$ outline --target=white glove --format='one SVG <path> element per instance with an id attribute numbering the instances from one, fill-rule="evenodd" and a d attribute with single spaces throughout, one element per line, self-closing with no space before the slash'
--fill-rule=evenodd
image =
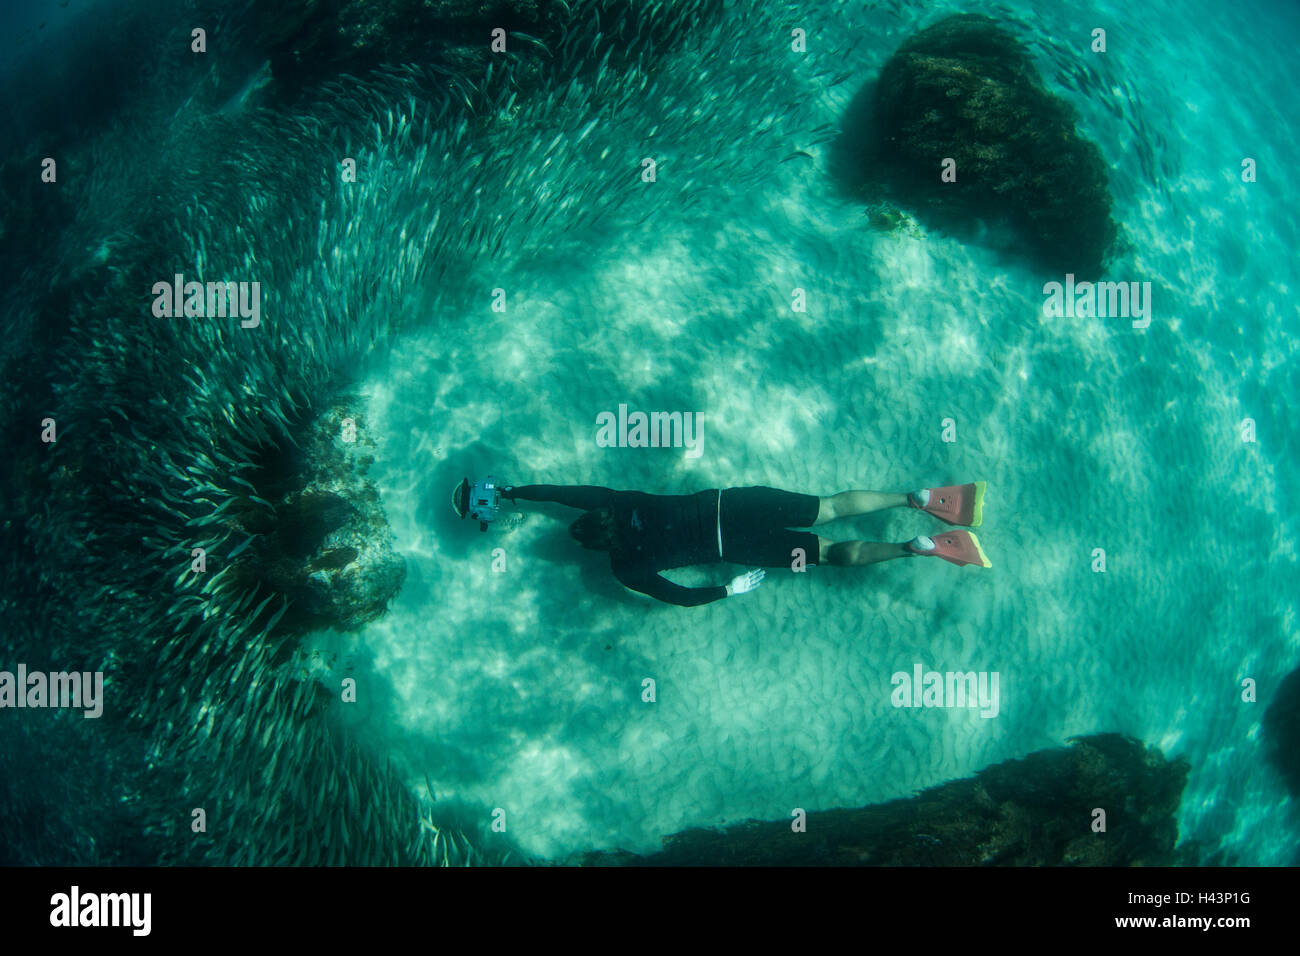
<path id="1" fill-rule="evenodd" d="M 746 593 L 755 589 L 762 583 L 766 574 L 765 570 L 760 568 L 739 575 L 726 586 L 728 596 Z"/>

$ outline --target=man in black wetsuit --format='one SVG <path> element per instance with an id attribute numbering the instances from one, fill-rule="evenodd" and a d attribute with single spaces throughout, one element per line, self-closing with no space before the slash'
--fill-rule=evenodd
<path id="1" fill-rule="evenodd" d="M 609 551 L 613 573 L 626 587 L 678 606 L 696 606 L 755 589 L 766 574 L 760 569 L 740 575 L 724 587 L 690 588 L 671 583 L 659 574 L 662 569 L 727 562 L 773 567 L 793 567 L 800 549 L 804 565 L 862 566 L 896 558 L 932 554 L 957 563 L 978 563 L 963 552 L 960 562 L 952 557 L 951 544 L 921 536 L 905 543 L 856 541 L 835 542 L 806 531 L 788 530 L 816 526 L 837 519 L 895 507 L 918 507 L 950 520 L 929 504 L 929 490 L 910 495 L 848 490 L 825 498 L 764 487 L 712 489 L 688 495 L 653 495 L 635 491 L 616 491 L 601 486 L 503 485 L 499 494 L 513 501 L 555 502 L 585 511 L 570 527 L 570 532 L 585 548 Z"/>

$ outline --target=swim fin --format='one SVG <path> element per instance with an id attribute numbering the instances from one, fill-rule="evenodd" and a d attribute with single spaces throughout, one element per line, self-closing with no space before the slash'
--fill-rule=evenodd
<path id="1" fill-rule="evenodd" d="M 936 556 L 957 565 L 973 565 L 989 568 L 991 564 L 974 533 L 957 530 L 937 534 L 933 536 L 920 536 L 907 544 L 907 549 L 919 555 Z M 932 547 L 924 547 L 927 540 Z"/>
<path id="2" fill-rule="evenodd" d="M 977 527 L 982 523 L 982 507 L 986 484 L 983 480 L 963 485 L 924 489 L 908 494 L 909 506 L 929 513 L 950 524 Z"/>

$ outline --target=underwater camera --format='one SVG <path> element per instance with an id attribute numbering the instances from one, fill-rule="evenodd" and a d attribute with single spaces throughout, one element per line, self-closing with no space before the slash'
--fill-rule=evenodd
<path id="1" fill-rule="evenodd" d="M 453 506 L 462 519 L 469 515 L 479 522 L 481 531 L 486 531 L 489 524 L 497 518 L 499 508 L 500 486 L 492 475 L 474 482 L 472 486 L 466 477 L 456 488 L 453 495 Z"/>

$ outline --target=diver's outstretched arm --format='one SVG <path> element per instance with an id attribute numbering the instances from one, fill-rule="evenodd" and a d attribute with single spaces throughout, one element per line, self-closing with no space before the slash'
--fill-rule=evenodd
<path id="1" fill-rule="evenodd" d="M 612 507 L 614 491 L 608 488 L 597 486 L 526 485 L 515 487 L 502 487 L 501 494 L 505 497 L 515 500 L 546 502 L 554 502 L 587 511 L 607 507 Z"/>
<path id="2" fill-rule="evenodd" d="M 659 574 L 646 571 L 614 567 L 615 576 L 627 587 L 666 603 L 684 607 L 701 606 L 737 594 L 747 593 L 757 588 L 765 578 L 765 569 L 755 569 L 738 576 L 724 587 L 703 587 L 695 588 L 685 587 L 669 581 Z"/>
<path id="3" fill-rule="evenodd" d="M 614 572 L 619 581 L 627 587 L 666 603 L 684 607 L 701 606 L 728 597 L 730 592 L 724 587 L 707 587 L 695 588 L 685 587 L 669 581 L 656 573 L 641 571 L 636 572 L 623 569 L 615 568 Z"/>

